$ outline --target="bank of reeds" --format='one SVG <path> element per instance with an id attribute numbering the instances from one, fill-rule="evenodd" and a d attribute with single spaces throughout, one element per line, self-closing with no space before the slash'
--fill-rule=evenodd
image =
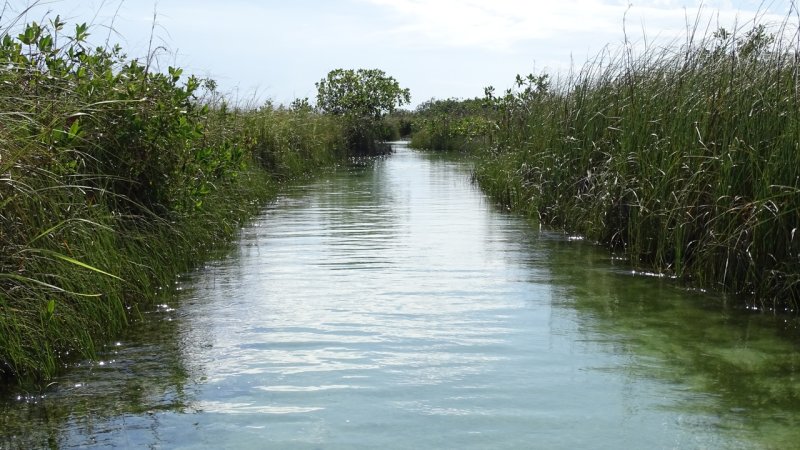
<path id="1" fill-rule="evenodd" d="M 431 149 L 467 153 L 485 147 L 490 144 L 489 140 L 493 125 L 488 114 L 488 103 L 482 99 L 459 100 L 455 99 L 440 100 L 432 99 L 418 106 L 412 126 L 411 146 L 420 149 Z"/>
<path id="2" fill-rule="evenodd" d="M 220 243 L 236 234 L 240 224 L 267 200 L 278 182 L 331 165 L 345 154 L 341 124 L 302 105 L 296 108 L 234 108 L 216 93 L 213 81 L 184 76 L 179 68 L 156 71 L 150 57 L 143 61 L 126 58 L 120 48 L 92 48 L 87 42 L 88 28 L 82 24 L 69 31 L 57 17 L 44 24 L 29 23 L 16 38 L 0 28 L 0 276 L 0 379 L 47 380 L 76 357 L 92 357 L 98 344 L 117 334 L 173 282 L 175 276 L 198 262 Z"/>
<path id="3" fill-rule="evenodd" d="M 517 88 L 498 96 L 488 88 L 486 102 L 493 109 L 487 115 L 496 125 L 487 137 L 492 143 L 482 150 L 475 175 L 482 188 L 503 203 L 537 216 L 541 222 L 579 234 L 627 255 L 633 265 L 680 278 L 696 286 L 741 294 L 750 307 L 796 311 L 800 294 L 800 66 L 797 26 L 786 23 L 770 28 L 760 25 L 747 30 L 718 30 L 703 37 L 691 31 L 684 45 L 648 49 L 637 55 L 627 46 L 616 54 L 604 54 L 570 75 L 554 80 L 546 75 L 517 77 Z"/>

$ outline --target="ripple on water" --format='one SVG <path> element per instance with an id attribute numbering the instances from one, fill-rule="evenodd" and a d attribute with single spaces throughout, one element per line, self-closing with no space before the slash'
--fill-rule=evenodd
<path id="1" fill-rule="evenodd" d="M 756 420 L 782 443 L 797 443 L 795 410 L 770 411 L 731 393 L 749 373 L 800 363 L 794 344 L 780 343 L 762 327 L 744 327 L 750 335 L 739 336 L 730 320 L 697 308 L 698 295 L 664 287 L 665 279 L 633 276 L 583 241 L 534 230 L 520 218 L 500 213 L 470 183 L 468 165 L 399 148 L 396 155 L 290 189 L 242 232 L 238 251 L 180 281 L 182 300 L 160 308 L 152 316 L 168 318 L 115 349 L 104 365 L 73 372 L 58 383 L 65 388 L 46 398 L 47 415 L 17 409 L 16 435 L 40 433 L 40 442 L 56 442 L 58 447 L 306 448 L 757 448 Z M 794 399 L 792 386 L 775 373 L 752 383 L 752 395 L 781 391 Z"/>

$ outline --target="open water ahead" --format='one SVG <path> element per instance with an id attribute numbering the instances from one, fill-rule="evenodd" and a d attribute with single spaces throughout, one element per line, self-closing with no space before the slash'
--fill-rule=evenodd
<path id="1" fill-rule="evenodd" d="M 537 229 L 533 224 L 497 209 L 471 183 L 466 162 L 415 152 L 398 143 L 393 156 L 343 169 L 321 179 L 289 189 L 244 231 L 231 253 L 180 280 L 177 294 L 104 352 L 102 362 L 82 364 L 66 373 L 43 396 L 17 393 L 1 402 L 0 448 L 381 448 L 706 449 L 729 448 L 790 448 L 800 446 L 800 357 L 794 328 L 773 317 L 749 314 L 725 306 L 722 298 L 681 289 L 667 280 L 635 273 L 589 243 Z"/>

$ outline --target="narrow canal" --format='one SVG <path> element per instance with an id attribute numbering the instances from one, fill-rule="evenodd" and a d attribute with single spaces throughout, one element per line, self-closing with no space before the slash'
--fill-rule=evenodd
<path id="1" fill-rule="evenodd" d="M 55 382 L 44 396 L 18 393 L 0 402 L 3 412 L 0 448 L 35 447 L 68 448 L 450 448 L 645 449 L 790 448 L 800 443 L 800 387 L 797 337 L 791 326 L 769 316 L 748 314 L 725 306 L 720 297 L 689 291 L 660 278 L 637 274 L 591 244 L 537 229 L 533 224 L 497 209 L 470 182 L 467 163 L 413 151 L 398 143 L 394 156 L 339 170 L 323 178 L 289 189 L 245 230 L 233 251 L 178 281 L 178 294 L 147 315 L 147 320 L 104 350 L 102 362 L 80 364 Z"/>

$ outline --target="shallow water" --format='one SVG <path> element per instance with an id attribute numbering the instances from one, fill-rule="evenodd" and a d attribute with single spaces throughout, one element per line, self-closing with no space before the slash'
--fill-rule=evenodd
<path id="1" fill-rule="evenodd" d="M 3 404 L 0 448 L 33 447 L 70 448 L 575 448 L 791 448 L 800 443 L 800 393 L 798 340 L 793 326 L 773 317 L 750 314 L 725 306 L 723 298 L 682 289 L 663 279 L 638 275 L 590 244 L 538 229 L 521 218 L 500 211 L 469 183 L 469 166 L 463 161 L 413 152 L 398 143 L 395 155 L 346 168 L 311 183 L 290 188 L 244 231 L 234 251 L 179 281 L 176 295 L 104 352 L 102 362 L 82 364 L 66 373 L 43 395 L 17 393 Z"/>

